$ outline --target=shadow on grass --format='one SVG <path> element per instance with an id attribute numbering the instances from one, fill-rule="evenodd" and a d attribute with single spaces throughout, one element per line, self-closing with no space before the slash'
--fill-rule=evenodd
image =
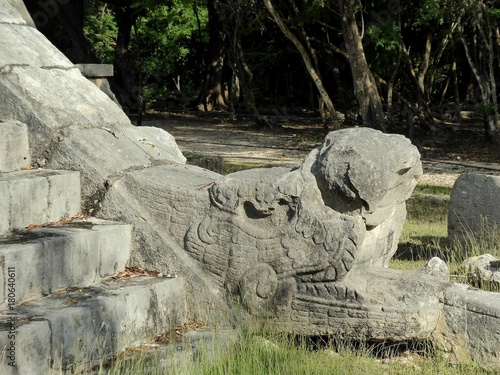
<path id="1" fill-rule="evenodd" d="M 413 242 L 405 242 L 399 243 L 398 248 L 393 258 L 398 260 L 413 261 L 429 260 L 433 257 L 438 257 L 446 261 L 446 258 L 449 258 L 450 252 L 449 254 L 448 240 L 446 237 L 424 236 L 412 237 Z"/>

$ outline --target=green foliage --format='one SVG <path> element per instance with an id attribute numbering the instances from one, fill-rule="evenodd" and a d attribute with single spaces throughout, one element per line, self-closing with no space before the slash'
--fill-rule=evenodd
<path id="1" fill-rule="evenodd" d="M 500 8 L 490 8 L 487 10 L 490 16 L 495 19 L 500 19 Z"/>
<path id="2" fill-rule="evenodd" d="M 137 20 L 136 31 L 133 40 L 133 50 L 136 55 L 139 56 L 140 66 L 144 74 L 148 75 L 152 75 L 159 71 L 175 74 L 185 67 L 190 53 L 190 47 L 194 47 L 192 41 L 194 34 L 198 33 L 198 26 L 195 14 L 192 6 L 186 6 L 185 2 L 181 0 L 173 0 L 170 5 L 161 5 L 149 10 L 147 15 L 141 17 Z M 207 22 L 208 18 L 206 8 L 199 9 L 200 21 L 204 26 Z"/>
<path id="3" fill-rule="evenodd" d="M 375 47 L 380 47 L 386 51 L 396 51 L 399 45 L 400 33 L 399 27 L 397 24 L 396 20 L 392 20 L 386 24 L 374 23 L 368 27 L 367 32 L 371 39 L 375 43 Z"/>
<path id="4" fill-rule="evenodd" d="M 84 27 L 84 35 L 90 43 L 94 54 L 99 60 L 102 63 L 113 63 L 115 50 L 116 40 L 118 30 L 113 13 L 109 5 L 102 1 L 98 0 L 93 0 L 91 5 L 87 10 L 86 21 Z"/>
<path id="5" fill-rule="evenodd" d="M 429 24 L 443 25 L 445 17 L 447 10 L 446 1 L 434 0 L 424 0 L 419 7 L 416 8 L 416 16 L 413 22 L 413 27 L 418 29 L 431 25 Z"/>
<path id="6" fill-rule="evenodd" d="M 160 94 L 167 95 L 172 92 L 177 91 L 179 87 L 174 84 L 174 80 L 184 88 L 193 85 L 193 69 L 201 70 L 199 64 L 192 64 L 193 55 L 204 49 L 204 45 L 208 43 L 208 38 L 205 31 L 208 18 L 206 6 L 202 3 L 193 2 L 184 0 L 171 0 L 166 4 L 160 1 L 148 0 L 132 2 L 132 7 L 141 9 L 141 14 L 137 19 L 132 29 L 131 42 L 129 49 L 134 60 L 136 70 L 141 73 L 144 79 L 146 97 L 153 97 Z M 85 28 L 85 35 L 91 44 L 94 53 L 102 63 L 112 63 L 114 59 L 117 33 L 117 23 L 111 7 L 106 0 L 93 0 L 87 14 Z"/>

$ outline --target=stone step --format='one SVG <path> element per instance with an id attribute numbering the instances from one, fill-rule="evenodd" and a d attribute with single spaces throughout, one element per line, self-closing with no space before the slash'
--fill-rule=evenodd
<path id="1" fill-rule="evenodd" d="M 13 230 L 22 229 L 31 224 L 39 224 L 58 221 L 64 218 L 71 217 L 79 213 L 81 207 L 80 176 L 78 171 L 62 171 L 38 169 L 36 170 L 26 170 L 7 173 L 0 173 L 0 236 Z"/>
<path id="2" fill-rule="evenodd" d="M 0 237 L 0 309 L 5 307 L 9 304 L 10 288 L 11 282 L 15 280 L 15 300 L 17 304 L 32 298 L 38 298 L 53 292 L 63 290 L 69 287 L 86 286 L 95 284 L 124 270 L 131 251 L 132 241 L 132 226 L 93 218 L 83 220 L 76 220 L 63 224 L 40 227 L 25 231 L 12 233 L 8 236 Z"/>
<path id="3" fill-rule="evenodd" d="M 29 149 L 29 145 L 28 130 L 26 125 L 22 123 L 14 121 L 8 121 L 4 122 L 0 121 L 0 173 L 16 171 L 31 164 Z"/>
<path id="4" fill-rule="evenodd" d="M 88 368 L 101 362 L 104 358 L 130 347 L 138 346 L 184 322 L 186 317 L 186 302 L 183 278 L 143 277 L 110 280 L 97 286 L 57 295 L 52 295 L 25 305 L 17 305 L 0 315 L 0 347 L 2 351 L 0 363 L 0 374 L 33 374 L 68 373 L 72 374 L 84 368 Z"/>

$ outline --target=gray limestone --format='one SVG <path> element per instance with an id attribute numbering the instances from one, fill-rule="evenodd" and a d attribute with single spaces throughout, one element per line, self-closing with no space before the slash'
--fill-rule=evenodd
<path id="1" fill-rule="evenodd" d="M 74 64 L 81 72 L 84 77 L 89 78 L 94 78 L 111 77 L 114 75 L 113 66 L 112 64 Z"/>
<path id="2" fill-rule="evenodd" d="M 15 349 L 18 368 L 9 367 L 7 363 L 0 363 L 0 373 L 5 374 L 48 374 L 52 370 L 72 373 L 99 363 L 103 357 L 143 343 L 144 337 L 153 337 L 168 331 L 186 320 L 186 305 L 182 278 L 171 279 L 165 278 L 140 277 L 129 279 L 119 279 L 106 282 L 97 286 L 51 296 L 35 301 L 25 306 L 16 305 L 12 312 L 16 314 L 16 328 Z M 0 347 L 3 355 L 8 350 L 10 341 L 8 337 L 9 319 L 8 311 L 0 315 Z"/>
<path id="3" fill-rule="evenodd" d="M 25 25 L 34 26 L 33 21 L 26 8 L 23 0 L 7 0 L 0 8 L 0 23 Z"/>
<path id="4" fill-rule="evenodd" d="M 40 224 L 48 222 L 54 222 L 64 218 L 72 217 L 80 212 L 80 176 L 79 172 L 47 170 L 38 169 L 13 172 L 0 174 L 0 209 L 2 207 L 0 225 L 0 235 L 10 230 L 22 229 L 31 224 Z"/>
<path id="5" fill-rule="evenodd" d="M 180 164 L 153 167 L 129 172 L 114 181 L 104 195 L 98 215 L 109 219 L 123 221 L 133 224 L 136 243 L 136 249 L 131 256 L 131 263 L 157 270 L 167 274 L 177 274 L 185 277 L 188 291 L 193 293 L 197 302 L 214 299 L 218 301 L 220 292 L 211 279 L 187 253 L 184 248 L 184 238 L 191 222 L 210 209 L 208 188 L 222 176 L 195 166 Z"/>
<path id="6" fill-rule="evenodd" d="M 124 113 L 109 97 L 81 75 L 77 68 L 62 69 L 33 66 L 8 65 L 0 69 L 3 74 L 0 83 L 0 113 L 4 119 L 14 119 L 26 123 L 30 132 L 30 137 L 32 160 L 42 166 L 51 152 L 65 136 L 67 129 L 72 128 L 88 128 L 93 127 L 106 128 L 114 131 L 121 126 L 132 126 Z M 96 149 L 96 153 L 101 151 Z"/>
<path id="7" fill-rule="evenodd" d="M 469 278 L 477 283 L 481 284 L 483 282 L 492 282 L 500 283 L 500 259 L 489 254 L 485 254 L 483 255 L 477 256 L 466 259 L 463 264 L 466 268 L 468 272 Z"/>
<path id="8" fill-rule="evenodd" d="M 74 67 L 72 63 L 65 57 L 63 53 L 54 48 L 45 36 L 36 30 L 35 28 L 12 24 L 4 24 L 0 23 L 0 45 L 5 46 L 0 55 L 0 70 L 3 74 L 10 72 L 13 67 L 18 66 L 25 66 L 29 65 L 49 69 L 57 68 L 62 69 L 69 69 Z"/>
<path id="9" fill-rule="evenodd" d="M 163 166 L 128 173 L 114 180 L 104 195 L 99 216 L 133 223 L 138 244 L 155 244 L 147 246 L 139 245 L 135 259 L 165 273 L 178 272 L 194 285 L 207 285 L 204 290 L 216 290 L 237 299 L 254 315 L 276 318 L 307 334 L 338 334 L 355 331 L 364 339 L 400 339 L 425 336 L 434 330 L 440 311 L 439 294 L 443 289 L 443 281 L 422 270 L 414 274 L 397 272 L 385 268 L 396 247 L 405 216 L 405 202 L 422 172 L 417 149 L 403 137 L 386 135 L 370 129 L 351 129 L 331 133 L 322 146 L 310 153 L 300 168 L 293 170 L 285 168 L 255 169 L 224 176 L 188 165 Z M 381 161 L 383 171 L 378 182 L 380 193 L 370 193 L 371 179 L 363 179 L 360 165 L 368 165 L 366 173 L 379 167 L 377 163 L 370 166 L 370 158 Z M 423 305 L 427 311 L 425 319 L 418 318 Z M 387 149 L 400 153 L 384 158 Z M 335 307 L 341 305 L 349 306 L 348 311 Z M 400 299 L 407 302 L 401 307 Z M 402 331 L 401 320 L 406 322 Z"/>
<path id="10" fill-rule="evenodd" d="M 79 129 L 68 129 L 65 136 L 61 136 L 59 141 L 50 154 L 47 166 L 57 169 L 77 169 L 81 171 L 82 178 L 85 182 L 82 187 L 82 194 L 86 208 L 93 207 L 94 201 L 100 197 L 111 183 L 129 170 L 141 169 L 160 164 L 183 164 L 186 160 L 178 148 L 173 137 L 161 129 L 146 127 L 128 127 L 113 130 L 106 127 Z M 115 155 L 111 159 L 108 155 Z"/>
<path id="11" fill-rule="evenodd" d="M 477 174 L 462 174 L 454 184 L 450 197 L 449 213 L 448 218 L 448 235 L 450 242 L 453 246 L 471 246 L 479 241 L 483 241 L 487 242 L 493 239 L 500 225 L 500 176 L 496 176 Z"/>
<path id="12" fill-rule="evenodd" d="M 114 102 L 118 105 L 120 106 L 120 105 L 114 93 L 112 92 L 108 79 L 104 78 L 87 78 L 94 84 L 103 92 Z"/>
<path id="13" fill-rule="evenodd" d="M 24 124 L 14 121 L 0 122 L 0 173 L 9 172 L 19 170 L 23 167 L 30 166 L 31 162 L 29 147 L 29 142 L 27 126 Z"/>
<path id="14" fill-rule="evenodd" d="M 500 325 L 500 293 L 487 292 L 461 284 L 452 284 L 446 291 L 444 297 L 444 306 L 441 320 L 437 328 L 435 336 L 438 348 L 452 360 L 459 362 L 474 360 L 483 366 L 498 369 L 500 362 L 498 354 L 500 350 L 500 333 L 498 329 Z"/>
<path id="15" fill-rule="evenodd" d="M 90 219 L 83 221 L 73 221 L 69 223 L 32 229 L 28 231 L 19 232 L 0 239 L 0 280 L 4 280 L 0 287 L 0 308 L 7 306 L 8 284 L 8 271 L 10 267 L 14 267 L 16 271 L 16 302 L 20 303 L 31 298 L 38 298 L 71 287 L 80 287 L 95 284 L 124 270 L 126 263 L 129 259 L 132 243 L 132 229 L 130 225 L 110 222 L 94 219 Z"/>

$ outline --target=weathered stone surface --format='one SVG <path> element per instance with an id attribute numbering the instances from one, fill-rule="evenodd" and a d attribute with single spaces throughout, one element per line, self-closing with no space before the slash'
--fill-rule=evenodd
<path id="1" fill-rule="evenodd" d="M 0 277 L 3 281 L 0 285 L 0 309 L 5 308 L 7 303 L 6 298 L 8 287 L 8 271 L 11 266 L 15 269 L 16 297 L 17 305 L 30 298 L 36 298 L 72 287 L 81 287 L 99 283 L 105 278 L 113 276 L 125 269 L 125 265 L 129 258 L 132 245 L 132 229 L 130 225 L 110 222 L 94 219 L 83 221 L 74 221 L 70 223 L 50 227 L 36 228 L 29 231 L 17 232 L 6 237 L 0 239 Z"/>
<path id="2" fill-rule="evenodd" d="M 48 69 L 58 67 L 56 68 L 67 69 L 73 68 L 73 64 L 58 50 L 53 47 L 46 37 L 34 28 L 21 25 L 9 24 L 4 24 L 0 23 L 0 45 L 2 45 L 2 54 L 0 54 L 0 71 L 4 73 L 9 71 L 10 67 L 18 65 L 30 65 Z"/>
<path id="3" fill-rule="evenodd" d="M 25 25 L 26 24 L 34 27 L 33 21 L 27 10 L 23 1 L 21 0 L 8 0 L 0 6 L 0 23 Z"/>
<path id="4" fill-rule="evenodd" d="M 103 92 L 114 102 L 118 105 L 120 106 L 120 105 L 114 93 L 112 92 L 108 79 L 104 78 L 87 78 L 94 84 Z"/>
<path id="5" fill-rule="evenodd" d="M 165 278 L 137 277 L 138 278 L 112 280 L 101 285 L 60 295 L 52 295 L 22 306 L 15 306 L 16 320 L 16 356 L 19 360 L 16 368 L 9 367 L 7 363 L 0 363 L 0 373 L 5 374 L 48 374 L 53 372 L 76 373 L 95 365 L 105 357 L 131 347 L 143 344 L 145 338 L 150 338 L 171 330 L 177 325 L 185 322 L 187 308 L 182 278 L 169 279 Z M 8 336 L 10 327 L 8 314 L 0 314 L 0 358 L 8 349 L 10 340 Z"/>
<path id="6" fill-rule="evenodd" d="M 102 216 L 134 223 L 139 244 L 154 244 L 138 247 L 137 260 L 164 272 L 178 272 L 194 285 L 201 283 L 196 275 L 205 275 L 204 284 L 238 298 L 251 313 L 260 316 L 269 316 L 292 323 L 293 329 L 312 334 L 358 332 L 358 338 L 385 339 L 400 339 L 426 336 L 435 328 L 440 310 L 439 295 L 443 288 L 443 280 L 428 275 L 430 270 L 408 273 L 385 269 L 387 262 L 395 251 L 405 216 L 405 201 L 414 187 L 421 170 L 418 151 L 402 137 L 393 137 L 368 129 L 332 132 L 323 145 L 308 156 L 300 168 L 293 170 L 285 168 L 257 169 L 240 172 L 224 177 L 195 167 L 181 165 L 130 172 L 113 182 L 105 194 L 100 212 Z M 370 195 L 361 171 L 353 172 L 370 161 L 371 155 L 363 151 L 369 139 L 379 140 L 371 145 L 373 154 L 379 157 L 382 164 L 363 170 L 369 181 L 373 169 L 384 168 L 379 195 Z M 388 149 L 397 150 L 403 154 L 383 161 L 383 152 Z M 328 171 L 342 171 L 343 180 L 330 181 L 338 176 Z M 422 305 L 427 312 L 421 317 Z"/>
<path id="7" fill-rule="evenodd" d="M 113 64 L 75 64 L 76 67 L 81 71 L 82 75 L 88 78 L 92 78 L 111 77 L 114 75 Z"/>
<path id="8" fill-rule="evenodd" d="M 31 224 L 40 224 L 48 222 L 53 222 L 76 215 L 80 210 L 80 176 L 79 172 L 60 171 L 40 169 L 36 170 L 19 171 L 0 174 L 0 209 L 0 235 L 10 230 L 22 229 Z"/>
<path id="9" fill-rule="evenodd" d="M 305 334 L 344 334 L 361 339 L 399 339 L 424 337 L 434 330 L 439 316 L 440 306 L 439 297 L 443 289 L 443 280 L 428 275 L 429 271 L 401 272 L 385 268 L 390 258 L 394 254 L 405 217 L 405 201 L 410 195 L 422 172 L 417 149 L 402 137 L 385 135 L 371 129 L 351 129 L 330 133 L 323 144 L 309 155 L 298 170 L 279 168 L 245 171 L 226 176 L 209 189 L 211 205 L 209 212 L 194 222 L 185 238 L 185 245 L 189 254 L 211 273 L 220 287 L 232 295 L 237 295 L 250 312 L 257 315 L 274 316 Z"/>
<path id="10" fill-rule="evenodd" d="M 29 166 L 31 162 L 29 147 L 28 131 L 26 125 L 15 121 L 3 122 L 0 121 L 0 173 L 9 172 L 21 169 L 22 167 Z"/>
<path id="11" fill-rule="evenodd" d="M 99 200 L 111 183 L 129 170 L 146 168 L 153 165 L 165 163 L 170 164 L 183 164 L 186 160 L 178 148 L 173 137 L 161 129 L 146 127 L 126 127 L 114 130 L 106 127 L 99 128 L 79 129 L 67 129 L 64 136 L 60 136 L 58 143 L 52 146 L 51 153 L 47 161 L 47 166 L 56 169 L 76 169 L 81 171 L 82 178 L 85 182 L 82 187 L 82 195 L 85 203 L 85 208 L 93 207 L 95 200 Z"/>
<path id="12" fill-rule="evenodd" d="M 485 254 L 483 255 L 477 256 L 469 258 L 464 261 L 464 266 L 467 268 L 469 277 L 470 279 L 480 283 L 484 281 L 491 282 L 489 281 L 500 282 L 500 259 L 489 254 Z"/>
<path id="13" fill-rule="evenodd" d="M 449 269 L 444 261 L 437 257 L 432 257 L 423 269 L 425 273 L 432 276 L 444 281 L 448 282 L 450 279 Z"/>
<path id="14" fill-rule="evenodd" d="M 444 294 L 444 305 L 442 318 L 435 335 L 440 350 L 455 361 L 462 362 L 472 359 L 484 366 L 497 369 L 500 364 L 500 330 L 500 293 L 482 291 L 462 284 L 451 284 Z"/>
<path id="15" fill-rule="evenodd" d="M 68 70 L 56 69 L 46 69 L 30 66 L 9 66 L 4 68 L 0 85 L 0 114 L 5 119 L 16 119 L 27 124 L 30 134 L 30 141 L 32 149 L 32 160 L 42 164 L 50 153 L 51 149 L 68 127 L 87 128 L 94 127 L 107 128 L 113 131 L 120 127 L 132 126 L 122 110 L 94 85 L 82 76 L 76 67 Z"/>
<path id="16" fill-rule="evenodd" d="M 479 240 L 489 241 L 496 234 L 500 225 L 500 176 L 494 176 L 478 174 L 463 174 L 458 178 L 453 187 L 450 197 L 450 202 L 448 220 L 448 236 L 451 244 L 455 246 L 462 245 L 469 245 Z"/>
<path id="17" fill-rule="evenodd" d="M 153 163 L 160 161 L 183 164 L 186 162 L 186 158 L 182 154 L 175 141 L 174 137 L 165 131 L 161 129 L 153 127 L 142 127 L 123 128 L 121 130 L 126 138 L 136 146 L 140 148 Z"/>
<path id="18" fill-rule="evenodd" d="M 447 282 L 447 270 L 443 263 L 435 259 L 422 269 L 414 271 L 395 271 L 386 267 L 395 251 L 406 213 L 405 203 L 422 172 L 418 152 L 404 137 L 388 135 L 369 129 L 348 129 L 331 133 L 321 147 L 311 152 L 299 168 L 292 170 L 281 168 L 253 170 L 224 176 L 186 165 L 172 138 L 157 130 L 135 130 L 120 109 L 31 28 L 21 25 L 9 2 L 0 0 L 0 25 L 4 32 L 0 42 L 5 49 L 0 66 L 0 118 L 25 122 L 29 128 L 32 160 L 40 165 L 79 170 L 85 182 L 82 195 L 85 207 L 105 217 L 134 224 L 137 248 L 129 262 L 168 273 L 185 276 L 192 312 L 205 302 L 222 301 L 225 296 L 238 300 L 254 315 L 271 317 L 281 328 L 307 334 L 336 334 L 359 340 L 403 340 L 429 337 L 432 332 L 445 351 L 460 353 L 460 349 L 470 357 L 495 359 L 500 341 L 495 329 L 498 325 L 498 296 L 466 289 Z M 104 324 L 106 333 L 124 345 L 110 345 L 114 350 L 135 341 L 137 331 L 146 332 L 153 326 L 160 327 L 165 316 L 151 311 L 157 306 L 168 310 L 173 297 L 160 288 L 144 293 L 144 286 L 137 286 L 132 293 L 118 288 L 82 302 L 70 313 L 63 302 L 53 302 L 50 311 L 40 305 L 39 313 L 52 323 L 33 331 L 33 338 L 46 337 L 50 328 L 50 353 L 63 348 L 63 366 L 68 366 L 83 354 L 87 355 L 91 344 Z M 5 183 L 0 183 L 0 192 L 10 191 Z M 16 49 L 20 44 L 29 50 L 18 53 Z M 0 228 L 11 226 L 0 219 Z M 19 313 L 30 315 L 23 306 Z M 44 368 L 44 362 L 30 368 Z M 102 318 L 113 316 L 111 323 Z M 45 353 L 32 356 L 46 358 Z"/>
<path id="19" fill-rule="evenodd" d="M 195 166 L 179 164 L 160 166 L 129 172 L 113 182 L 104 195 L 98 215 L 133 224 L 137 251 L 131 255 L 131 263 L 160 271 L 165 274 L 176 274 L 185 277 L 188 291 L 195 294 L 195 301 L 201 305 L 212 299 L 219 300 L 216 296 L 220 291 L 209 276 L 184 250 L 184 237 L 191 223 L 210 209 L 210 202 L 207 188 L 213 183 L 219 180 L 222 176 Z"/>

